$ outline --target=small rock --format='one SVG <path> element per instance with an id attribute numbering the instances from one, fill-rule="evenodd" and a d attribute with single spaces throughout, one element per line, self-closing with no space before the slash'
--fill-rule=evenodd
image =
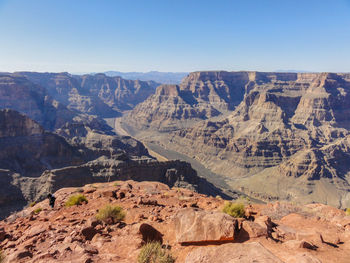
<path id="1" fill-rule="evenodd" d="M 112 190 L 107 190 L 105 191 L 104 191 L 100 194 L 104 197 L 116 198 L 116 192 Z"/>
<path id="2" fill-rule="evenodd" d="M 6 234 L 5 230 L 3 229 L 5 228 L 0 228 L 0 241 L 1 243 L 4 239 L 5 241 Z"/>
<path id="3" fill-rule="evenodd" d="M 94 188 L 88 188 L 84 190 L 84 193 L 88 194 L 93 193 L 97 190 Z"/>
<path id="4" fill-rule="evenodd" d="M 33 256 L 33 254 L 29 251 L 25 249 L 20 249 L 22 250 L 19 250 L 10 256 L 8 259 L 9 262 L 15 262 L 21 259 L 27 258 L 28 257 L 32 258 Z"/>
<path id="5" fill-rule="evenodd" d="M 162 243 L 163 241 L 162 234 L 152 226 L 148 224 L 144 223 L 140 225 L 139 231 L 142 235 L 142 240 L 146 243 L 150 242 L 155 241 Z"/>
<path id="6" fill-rule="evenodd" d="M 92 240 L 92 239 L 98 232 L 94 227 L 90 226 L 91 227 L 86 227 L 81 230 L 81 234 L 83 235 L 86 240 Z"/>
<path id="7" fill-rule="evenodd" d="M 91 217 L 87 220 L 86 225 L 88 226 L 95 227 L 100 224 L 102 223 L 97 219 L 95 218 L 97 217 Z"/>
<path id="8" fill-rule="evenodd" d="M 190 207 L 198 208 L 198 206 L 197 202 L 192 202 L 191 204 L 190 202 Z"/>
<path id="9" fill-rule="evenodd" d="M 116 195 L 118 199 L 122 199 L 125 198 L 125 193 L 123 192 L 118 192 L 117 195 Z"/>
<path id="10" fill-rule="evenodd" d="M 257 223 L 250 221 L 243 221 L 242 223 L 242 227 L 240 231 L 241 232 L 243 231 L 244 234 L 248 234 L 249 238 L 255 238 L 263 236 L 267 237 L 268 235 L 267 226 L 264 227 Z M 241 236 L 241 233 L 240 234 Z"/>
<path id="11" fill-rule="evenodd" d="M 29 235 L 28 233 L 28 238 L 30 238 L 38 235 L 46 231 L 45 227 L 42 226 L 42 225 L 38 225 L 33 227 L 30 229 Z"/>
<path id="12" fill-rule="evenodd" d="M 318 249 L 317 248 L 317 247 L 310 243 L 306 241 L 301 241 L 300 244 L 301 245 L 298 247 L 303 248 L 314 250 Z"/>
<path id="13" fill-rule="evenodd" d="M 90 254 L 98 254 L 98 252 L 97 248 L 91 245 L 87 244 L 85 244 L 84 247 L 84 252 Z"/>
<path id="14" fill-rule="evenodd" d="M 128 183 L 124 184 L 123 184 L 120 189 L 127 192 L 133 189 L 132 185 Z"/>

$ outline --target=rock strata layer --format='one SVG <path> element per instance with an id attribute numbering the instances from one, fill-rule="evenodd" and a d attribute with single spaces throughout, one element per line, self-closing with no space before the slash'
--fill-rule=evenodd
<path id="1" fill-rule="evenodd" d="M 350 207 L 349 182 L 350 156 L 350 74 L 324 73 L 273 73 L 251 72 L 196 72 L 191 74 L 178 86 L 167 86 L 159 87 L 156 93 L 140 104 L 128 115 L 125 124 L 130 125 L 142 136 L 147 130 L 147 136 L 142 140 L 160 144 L 166 148 L 180 152 L 194 158 L 216 173 L 226 176 L 231 187 L 264 200 L 282 199 L 303 202 L 315 201 L 343 207 Z M 208 113 L 208 108 L 213 108 L 217 114 Z M 204 112 L 201 116 L 197 112 Z"/>
<path id="2" fill-rule="evenodd" d="M 104 118 L 120 116 L 122 110 L 130 110 L 137 104 L 145 100 L 149 95 L 153 94 L 155 89 L 159 84 L 153 81 L 127 80 L 117 76 L 113 77 L 106 76 L 105 74 L 85 75 L 72 75 L 68 73 L 47 73 L 25 72 L 18 72 L 17 74 L 24 76 L 29 80 L 47 89 L 49 94 L 58 101 L 65 105 L 70 109 L 84 113 L 97 115 Z"/>

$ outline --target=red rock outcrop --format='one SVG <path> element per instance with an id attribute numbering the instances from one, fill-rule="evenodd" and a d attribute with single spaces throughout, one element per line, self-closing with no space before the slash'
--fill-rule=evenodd
<path id="1" fill-rule="evenodd" d="M 175 216 L 175 229 L 177 242 L 181 244 L 190 244 L 194 245 L 198 243 L 217 243 L 230 241 L 234 241 L 235 237 L 235 232 L 238 227 L 236 226 L 238 225 L 237 220 L 226 214 L 219 212 L 211 212 L 203 211 L 192 208 L 188 208 L 178 212 Z"/>
<path id="2" fill-rule="evenodd" d="M 293 213 L 282 211 L 287 215 L 279 219 L 272 219 L 281 208 L 281 204 L 261 205 L 254 204 L 246 207 L 253 216 L 249 219 L 234 219 L 220 213 L 224 202 L 218 198 L 209 197 L 181 188 L 170 188 L 162 183 L 150 182 L 118 181 L 109 183 L 89 185 L 79 188 L 66 188 L 58 190 L 55 194 L 57 198 L 55 208 L 51 209 L 46 200 L 15 214 L 0 222 L 0 248 L 5 255 L 5 262 L 36 262 L 136 262 L 142 247 L 147 241 L 156 240 L 163 243 L 170 251 L 177 262 L 268 262 L 318 262 L 329 263 L 334 262 L 347 263 L 350 255 L 350 238 L 349 217 L 342 211 L 328 206 L 317 204 L 298 206 L 299 212 Z M 121 206 L 126 213 L 125 221 L 114 224 L 107 224 L 96 219 L 96 211 L 107 204 Z M 205 242 L 183 243 L 176 238 L 192 228 L 196 230 L 191 233 L 190 239 L 220 239 L 221 233 L 231 235 L 233 229 L 238 235 L 226 242 Z M 71 194 L 83 193 L 89 202 L 78 206 L 68 207 L 64 205 Z M 246 225 L 268 229 L 271 227 L 272 235 L 264 234 L 244 236 L 247 231 Z M 201 216 L 189 216 L 185 225 L 190 229 L 177 228 L 179 222 L 187 219 L 183 216 L 189 213 L 200 214 Z M 292 231 L 296 235 L 280 236 L 278 228 L 282 229 L 284 225 L 285 233 Z M 228 233 L 219 222 L 229 222 Z M 211 220 L 198 220 L 204 217 Z M 199 208 L 189 208 L 194 205 Z M 200 228 L 205 234 L 201 233 Z"/>

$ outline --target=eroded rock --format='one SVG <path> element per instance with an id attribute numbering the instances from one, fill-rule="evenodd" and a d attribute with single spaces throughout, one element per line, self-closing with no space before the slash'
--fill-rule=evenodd
<path id="1" fill-rule="evenodd" d="M 235 238 L 235 234 L 237 227 L 237 220 L 230 216 L 226 214 L 219 212 L 207 211 L 191 208 L 181 210 L 176 214 L 174 219 L 175 223 L 175 230 L 177 242 L 181 244 L 189 244 L 205 242 L 214 242 L 233 241 Z"/>

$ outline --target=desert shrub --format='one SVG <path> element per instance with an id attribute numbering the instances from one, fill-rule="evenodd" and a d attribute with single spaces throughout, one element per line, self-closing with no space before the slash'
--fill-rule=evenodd
<path id="1" fill-rule="evenodd" d="M 36 202 L 34 201 L 30 203 L 29 206 L 30 207 L 32 207 L 36 205 Z"/>
<path id="2" fill-rule="evenodd" d="M 120 183 L 118 182 L 116 182 L 112 185 L 115 186 L 120 186 Z"/>
<path id="3" fill-rule="evenodd" d="M 225 202 L 224 206 L 222 211 L 227 214 L 231 216 L 236 218 L 240 218 L 244 217 L 245 213 L 245 208 L 243 203 L 239 203 Z"/>
<path id="4" fill-rule="evenodd" d="M 88 201 L 84 195 L 80 194 L 78 194 L 70 196 L 68 200 L 65 204 L 65 206 L 70 207 L 76 205 L 80 205 L 85 202 L 86 203 L 88 203 Z"/>
<path id="5" fill-rule="evenodd" d="M 346 211 L 346 215 L 350 215 L 350 208 L 347 208 Z"/>
<path id="6" fill-rule="evenodd" d="M 141 251 L 138 257 L 138 263 L 171 263 L 175 262 L 175 260 L 169 252 L 162 248 L 160 243 L 158 242 L 149 242 L 151 243 L 146 243 L 141 249 Z"/>
<path id="7" fill-rule="evenodd" d="M 96 214 L 96 218 L 107 223 L 115 223 L 121 221 L 125 218 L 125 213 L 122 208 L 118 206 L 113 206 L 107 205 L 103 208 L 99 209 L 98 213 Z"/>
<path id="8" fill-rule="evenodd" d="M 36 215 L 37 214 L 40 213 L 42 210 L 42 208 L 38 208 L 33 211 Z"/>

